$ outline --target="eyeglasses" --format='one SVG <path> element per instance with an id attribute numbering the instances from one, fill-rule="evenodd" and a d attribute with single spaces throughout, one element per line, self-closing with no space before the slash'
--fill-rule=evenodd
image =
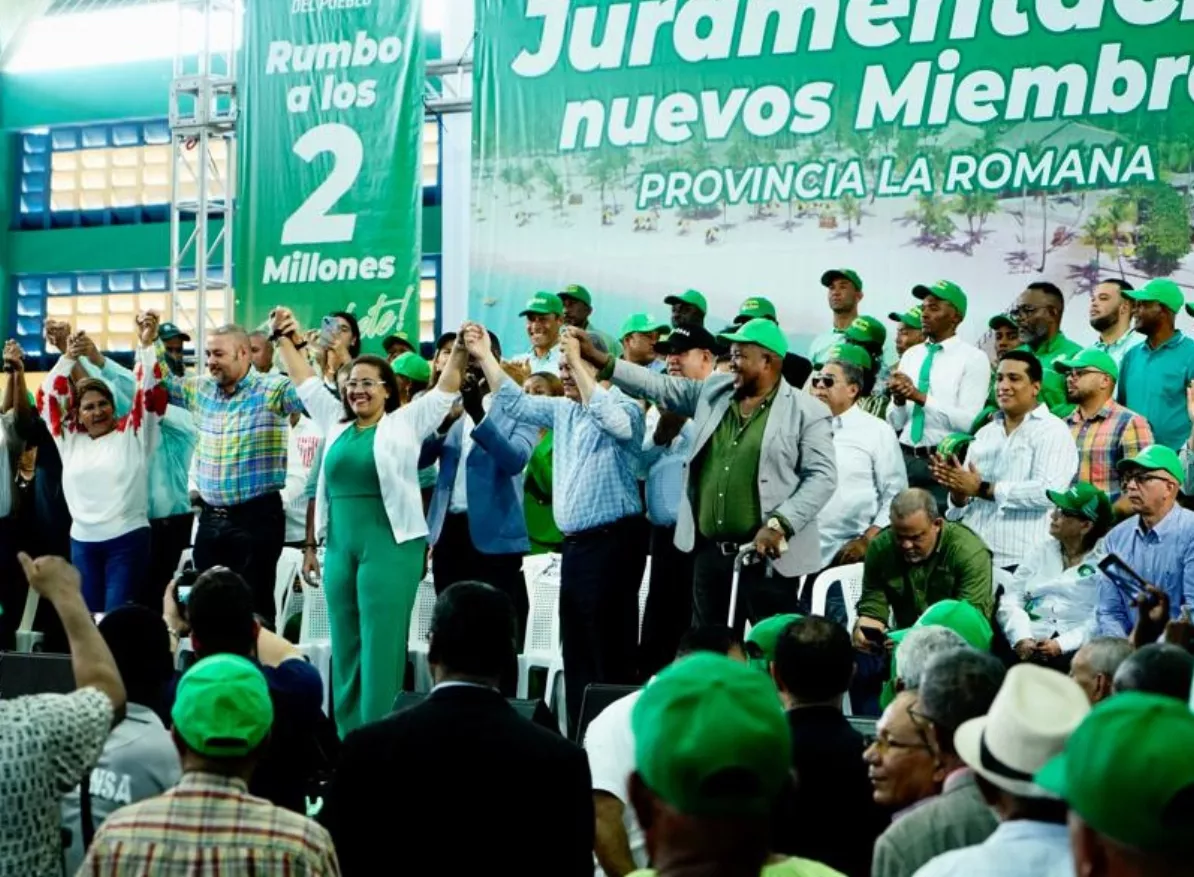
<path id="1" fill-rule="evenodd" d="M 1134 482 L 1141 485 L 1151 481 L 1171 482 L 1171 479 L 1158 475 L 1147 472 L 1129 472 L 1121 475 L 1121 482 L 1124 486 L 1128 486 Z"/>
<path id="2" fill-rule="evenodd" d="M 932 749 L 925 739 L 915 742 L 907 742 L 896 740 L 888 736 L 882 734 L 874 738 L 871 745 L 881 754 L 885 753 L 892 750 L 924 750 L 932 755 Z"/>
<path id="3" fill-rule="evenodd" d="M 375 389 L 383 385 L 382 382 L 369 379 L 355 380 L 357 379 L 351 379 L 346 382 L 346 388 L 351 391 L 363 390 L 367 392 L 371 392 Z"/>
<path id="4" fill-rule="evenodd" d="M 1038 311 L 1043 309 L 1046 306 L 1019 305 L 1010 309 L 1007 315 L 1016 321 L 1022 317 L 1030 317 Z"/>
<path id="5" fill-rule="evenodd" d="M 832 388 L 835 384 L 835 377 L 828 375 L 814 375 L 811 379 L 811 386 L 814 388 Z"/>
<path id="6" fill-rule="evenodd" d="M 1103 372 L 1094 368 L 1085 368 L 1081 369 L 1074 369 L 1070 371 L 1067 376 L 1069 377 L 1080 378 L 1092 374 L 1106 374 Z"/>

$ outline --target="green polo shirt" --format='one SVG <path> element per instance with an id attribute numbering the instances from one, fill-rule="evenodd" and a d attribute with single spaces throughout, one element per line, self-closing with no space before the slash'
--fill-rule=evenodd
<path id="1" fill-rule="evenodd" d="M 1172 337 L 1155 349 L 1146 342 L 1131 349 L 1124 355 L 1117 387 L 1118 401 L 1148 420 L 1157 443 L 1178 451 L 1190 435 L 1191 427 L 1186 405 L 1186 388 L 1194 376 L 1194 340 L 1177 330 Z"/>
<path id="2" fill-rule="evenodd" d="M 993 614 L 993 578 L 991 553 L 981 538 L 963 524 L 946 520 L 937 548 L 925 562 L 913 565 L 907 562 L 898 548 L 891 527 L 883 529 L 868 546 L 864 564 L 863 592 L 858 604 L 858 615 L 888 623 L 889 612 L 894 613 L 894 627 L 898 629 L 912 626 L 930 605 L 945 599 L 965 600 L 973 605 L 988 619 Z"/>
<path id="3" fill-rule="evenodd" d="M 739 401 L 733 401 L 699 459 L 697 508 L 699 531 L 705 538 L 716 541 L 750 541 L 763 524 L 761 505 L 757 489 L 760 457 L 766 425 L 779 385 L 749 417 L 743 417 Z"/>

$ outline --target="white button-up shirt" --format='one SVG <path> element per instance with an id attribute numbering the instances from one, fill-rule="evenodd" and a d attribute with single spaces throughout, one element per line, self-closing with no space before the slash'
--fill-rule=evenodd
<path id="1" fill-rule="evenodd" d="M 1011 645 L 1025 639 L 1044 640 L 1052 638 L 1055 632 L 1063 654 L 1076 651 L 1095 633 L 1098 590 L 1096 574 L 1098 562 L 1107 554 L 1101 539 L 1077 566 L 1065 570 L 1061 544 L 1050 536 L 1035 547 L 1018 567 L 997 608 L 997 618 Z"/>
<path id="2" fill-rule="evenodd" d="M 916 872 L 915 877 L 1039 877 L 1046 874 L 1070 874 L 1074 872 L 1067 825 L 1024 820 L 1015 820 L 1001 823 L 994 833 L 983 843 L 947 852 L 933 859 Z"/>
<path id="3" fill-rule="evenodd" d="M 949 506 L 948 519 L 963 521 L 983 539 L 992 551 L 995 567 L 1007 567 L 1021 563 L 1030 549 L 1048 536 L 1048 520 L 1053 506 L 1046 494 L 1047 489 L 1063 491 L 1071 484 L 1078 467 L 1077 449 L 1067 424 L 1041 404 L 1027 415 L 1011 435 L 1006 434 L 1004 413 L 998 412 L 991 422 L 978 431 L 967 458 L 967 464 L 973 463 L 984 480 L 993 485 L 993 501 L 974 498 L 964 507 Z"/>
<path id="4" fill-rule="evenodd" d="M 987 354 L 955 336 L 943 341 L 932 362 L 929 385 L 924 411 L 924 430 L 918 446 L 933 447 L 952 432 L 968 432 L 985 404 L 990 390 L 991 369 Z M 910 446 L 914 444 L 911 438 L 911 419 L 914 403 L 897 406 L 894 401 L 887 410 L 886 419 L 899 435 L 900 442 Z M 896 368 L 918 385 L 921 369 L 928 352 L 926 344 L 922 342 L 906 350 Z"/>
<path id="5" fill-rule="evenodd" d="M 820 535 L 821 565 L 826 568 L 847 542 L 858 537 L 870 527 L 884 528 L 889 524 L 890 504 L 897 494 L 907 487 L 907 474 L 896 434 L 888 424 L 854 405 L 832 420 L 833 438 L 838 476 L 836 490 L 817 518 Z"/>

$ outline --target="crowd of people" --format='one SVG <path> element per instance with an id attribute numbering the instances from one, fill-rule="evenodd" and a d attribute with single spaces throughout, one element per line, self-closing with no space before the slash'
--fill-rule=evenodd
<path id="1" fill-rule="evenodd" d="M 969 300 L 950 280 L 912 288 L 906 310 L 868 316 L 860 274 L 836 268 L 821 277 L 834 327 L 796 355 L 767 298 L 746 298 L 733 324 L 712 332 L 705 297 L 693 289 L 665 299 L 671 319 L 632 314 L 614 335 L 596 328 L 593 294 L 578 284 L 528 300 L 520 352 L 475 321 L 439 337 L 426 358 L 405 334 L 384 339 L 385 356 L 363 354 L 355 316 L 335 311 L 312 330 L 281 305 L 257 332 L 226 325 L 207 336 L 204 375 L 187 370 L 188 335 L 150 311 L 136 316 L 138 347 L 130 364 L 100 352 L 85 332 L 47 320 L 46 341 L 59 355 L 33 396 L 19 345 L 6 343 L 0 478 L 0 647 L 12 649 L 28 586 L 40 593 L 43 648 L 71 654 L 78 691 L 0 700 L 0 875 L 367 874 L 407 861 L 454 873 L 508 867 L 530 874 L 940 877 L 953 874 L 1152 876 L 1193 872 L 1181 842 L 1194 824 L 1193 699 L 1194 513 L 1184 505 L 1194 490 L 1194 342 L 1175 327 L 1185 296 L 1171 280 L 1099 282 L 1088 299 L 1096 343 L 1083 349 L 1060 331 L 1066 296 L 1048 281 L 1029 284 L 1010 311 L 987 320 L 986 350 L 959 337 Z M 546 691 L 575 744 L 521 717 L 511 704 L 528 623 L 527 555 L 558 553 L 562 696 Z M 275 575 L 284 545 L 303 551 L 303 579 L 324 590 L 331 633 L 330 714 L 322 679 L 275 617 Z M 418 587 L 429 574 L 437 595 L 428 657 L 435 686 L 424 702 L 399 709 L 412 686 L 407 637 Z M 626 687 L 597 717 L 581 715 L 592 685 Z M 175 573 L 188 546 L 195 571 Z M 878 719 L 872 733 L 847 714 Z"/>

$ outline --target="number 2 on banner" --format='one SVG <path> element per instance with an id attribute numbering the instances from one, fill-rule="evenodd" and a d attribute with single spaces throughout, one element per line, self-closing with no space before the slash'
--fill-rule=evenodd
<path id="1" fill-rule="evenodd" d="M 282 226 L 281 241 L 282 245 L 299 245 L 347 242 L 353 239 L 357 214 L 330 214 L 331 210 L 356 182 L 363 163 L 363 146 L 360 136 L 352 127 L 337 123 L 328 123 L 312 128 L 295 141 L 292 151 L 307 163 L 324 152 L 333 153 L 333 167 L 326 180 L 291 214 Z"/>

